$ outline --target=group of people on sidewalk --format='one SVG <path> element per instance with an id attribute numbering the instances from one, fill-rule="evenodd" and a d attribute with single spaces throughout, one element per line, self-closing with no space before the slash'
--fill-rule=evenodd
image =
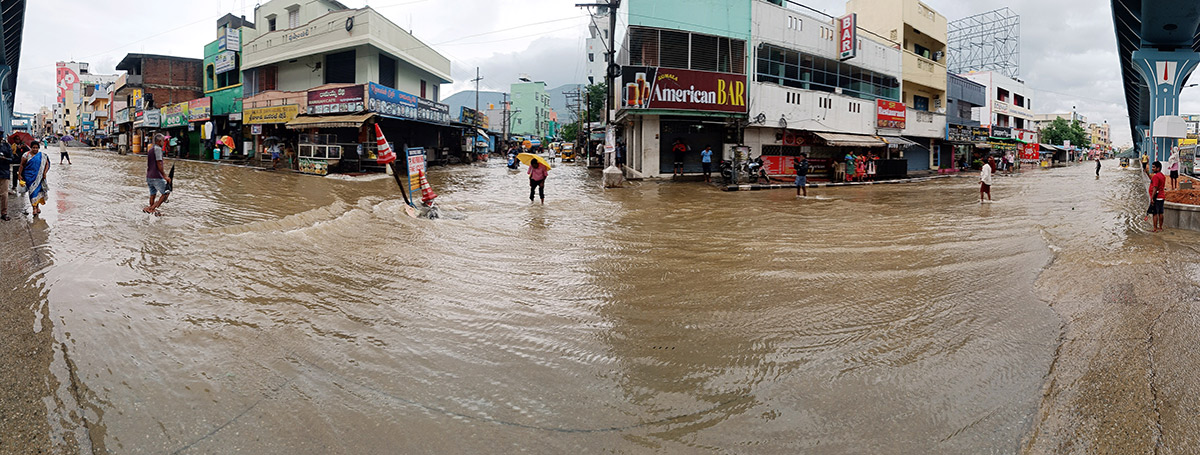
<path id="1" fill-rule="evenodd" d="M 41 211 L 39 206 L 45 203 L 47 190 L 46 177 L 51 161 L 41 150 L 41 142 L 36 140 L 26 143 L 15 135 L 0 142 L 0 221 L 8 221 L 12 218 L 8 215 L 9 197 L 25 191 L 29 198 L 33 216 L 38 216 Z"/>

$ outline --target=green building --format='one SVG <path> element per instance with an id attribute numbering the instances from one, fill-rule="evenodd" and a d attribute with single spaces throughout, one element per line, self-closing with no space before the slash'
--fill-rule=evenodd
<path id="1" fill-rule="evenodd" d="M 240 153 L 248 153 L 242 149 L 242 104 L 243 92 L 241 59 L 242 55 L 242 27 L 254 28 L 254 24 L 229 13 L 217 20 L 217 39 L 207 44 L 204 49 L 202 81 L 205 96 L 211 98 L 211 115 L 216 137 L 228 135 L 234 139 Z"/>
<path id="2" fill-rule="evenodd" d="M 550 136 L 550 96 L 546 90 L 546 84 L 540 81 L 531 83 L 528 79 L 521 79 L 525 82 L 510 85 L 512 104 L 510 131 L 514 134 L 541 139 Z"/>

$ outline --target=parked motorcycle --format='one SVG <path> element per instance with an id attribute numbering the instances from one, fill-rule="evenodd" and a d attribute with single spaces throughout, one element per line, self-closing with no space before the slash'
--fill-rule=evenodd
<path id="1" fill-rule="evenodd" d="M 769 183 L 770 182 L 765 169 L 765 164 L 760 154 L 760 156 L 752 160 L 749 160 L 743 164 L 742 169 L 746 176 L 750 178 L 751 182 L 749 183 L 759 183 L 760 179 Z"/>
<path id="2" fill-rule="evenodd" d="M 733 176 L 733 165 L 731 161 L 725 160 L 721 160 L 719 163 L 719 171 L 722 178 L 725 183 L 728 184 L 734 183 Z"/>

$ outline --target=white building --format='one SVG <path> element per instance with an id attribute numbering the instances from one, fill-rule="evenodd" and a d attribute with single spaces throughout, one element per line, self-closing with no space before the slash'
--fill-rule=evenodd
<path id="1" fill-rule="evenodd" d="M 589 26 L 589 36 L 586 40 L 586 55 L 589 84 L 604 83 L 606 71 L 608 64 L 607 48 L 611 31 L 610 27 L 609 8 L 599 5 L 592 13 Z"/>
<path id="2" fill-rule="evenodd" d="M 96 127 L 95 121 L 90 111 L 91 97 L 96 90 L 108 90 L 117 79 L 118 75 L 110 75 L 92 74 L 89 70 L 89 64 L 85 62 L 73 62 L 57 62 L 56 67 L 56 81 L 58 93 L 58 102 L 54 104 L 54 133 L 59 134 L 69 133 L 76 134 L 87 131 L 93 131 Z"/>
<path id="3" fill-rule="evenodd" d="M 899 50 L 860 34 L 857 43 L 857 57 L 839 62 L 837 42 L 828 38 L 836 35 L 834 24 L 827 18 L 819 18 L 762 1 L 755 1 L 752 6 L 753 27 L 752 34 L 753 71 L 750 84 L 750 126 L 746 128 L 744 142 L 751 147 L 751 153 L 781 157 L 775 168 L 780 173 L 788 173 L 790 157 L 802 152 L 808 155 L 816 173 L 825 171 L 833 158 L 844 156 L 847 151 L 873 152 L 881 156 L 888 155 L 888 144 L 875 136 L 890 136 L 898 144 L 909 143 L 898 138 L 902 129 L 880 127 L 877 100 L 897 102 L 891 108 L 905 111 L 904 103 L 900 102 L 901 54 Z M 900 158 L 902 153 L 897 149 L 893 157 Z"/>
<path id="4" fill-rule="evenodd" d="M 1034 123 L 1035 117 L 1032 110 L 1032 101 L 1029 90 L 1022 81 L 1015 80 L 997 72 L 988 71 L 962 74 L 960 76 L 985 86 L 987 91 L 987 105 L 981 108 L 980 122 L 984 126 L 994 126 L 1027 130 L 1036 130 Z"/>
<path id="5" fill-rule="evenodd" d="M 244 28 L 243 33 L 243 48 L 244 94 L 248 97 L 267 90 L 302 91 L 332 83 L 364 84 L 372 82 L 438 102 L 440 85 L 451 82 L 449 60 L 371 8 L 350 9 L 336 0 L 272 0 L 255 8 L 255 28 Z"/>

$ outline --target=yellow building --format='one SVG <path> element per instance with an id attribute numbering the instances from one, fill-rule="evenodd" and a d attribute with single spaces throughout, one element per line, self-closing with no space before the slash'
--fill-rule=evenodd
<path id="1" fill-rule="evenodd" d="M 945 105 L 947 85 L 947 19 L 920 0 L 849 0 L 846 4 L 846 13 L 856 13 L 859 27 L 902 45 L 902 100 L 911 112 L 904 134 L 910 136 L 933 138 L 942 138 L 945 130 Z"/>

